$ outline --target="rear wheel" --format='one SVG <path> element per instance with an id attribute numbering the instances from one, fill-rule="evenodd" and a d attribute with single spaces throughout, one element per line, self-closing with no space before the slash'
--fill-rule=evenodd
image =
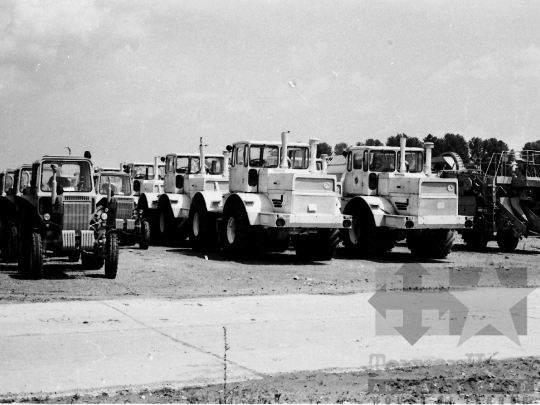
<path id="1" fill-rule="evenodd" d="M 8 222 L 2 223 L 1 236 L 1 257 L 4 262 L 9 263 L 17 262 L 19 258 L 20 250 L 20 245 L 18 227 Z"/>
<path id="2" fill-rule="evenodd" d="M 207 210 L 203 202 L 199 201 L 194 201 L 190 207 L 189 218 L 190 231 L 189 236 L 193 249 L 197 251 L 210 251 L 217 250 L 219 246 L 218 234 L 216 230 L 216 223 L 214 219 Z"/>
<path id="3" fill-rule="evenodd" d="M 301 257 L 302 259 L 324 261 L 331 260 L 334 254 L 336 247 L 339 242 L 339 229 L 318 229 L 317 233 L 301 236 L 294 237 L 294 243 L 297 256 Z"/>
<path id="4" fill-rule="evenodd" d="M 144 220 L 141 223 L 139 241 L 139 247 L 144 250 L 147 250 L 150 244 L 151 235 L 150 226 L 148 222 Z"/>
<path id="5" fill-rule="evenodd" d="M 33 279 L 41 279 L 43 276 L 43 248 L 41 236 L 38 232 L 30 232 L 26 235 L 23 235 L 21 247 L 21 253 L 18 265 L 20 273 L 27 275 Z"/>
<path id="6" fill-rule="evenodd" d="M 261 235 L 256 227 L 250 225 L 248 217 L 244 207 L 240 202 L 233 202 L 225 206 L 223 214 L 223 226 L 221 232 L 221 241 L 225 254 L 234 258 L 250 257 L 261 251 L 260 243 L 263 235 Z"/>
<path id="7" fill-rule="evenodd" d="M 466 245 L 469 250 L 478 251 L 482 251 L 486 249 L 491 235 L 490 232 L 486 231 L 484 222 L 479 222 L 474 224 L 473 229 L 469 230 L 465 230 L 461 232 L 462 238 Z"/>
<path id="8" fill-rule="evenodd" d="M 499 231 L 497 233 L 496 240 L 499 247 L 501 251 L 506 252 L 511 252 L 515 250 L 519 242 L 519 237 L 514 237 L 510 231 Z"/>
<path id="9" fill-rule="evenodd" d="M 114 233 L 107 234 L 106 243 L 106 247 L 105 270 L 105 274 L 108 279 L 112 279 L 116 278 L 118 266 L 119 249 L 118 246 L 118 235 Z"/>

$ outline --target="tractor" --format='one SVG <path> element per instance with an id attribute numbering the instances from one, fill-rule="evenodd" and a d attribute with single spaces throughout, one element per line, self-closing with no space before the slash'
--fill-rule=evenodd
<path id="1" fill-rule="evenodd" d="M 133 194 L 137 202 L 141 194 L 146 193 L 154 193 L 161 194 L 163 191 L 164 165 L 164 157 L 160 156 L 154 157 L 154 163 L 144 162 L 138 162 L 123 164 L 121 165 L 124 172 L 128 173 L 133 180 Z"/>
<path id="2" fill-rule="evenodd" d="M 160 194 L 156 193 L 143 193 L 139 200 L 138 209 L 143 211 L 143 216 L 153 223 L 152 231 L 156 236 L 156 240 L 163 244 L 169 244 L 174 240 L 183 240 L 190 236 L 193 248 L 199 250 L 213 249 L 217 243 L 215 232 L 215 216 L 221 209 L 222 196 L 228 189 L 228 151 L 223 154 L 205 154 L 204 145 L 201 137 L 199 154 L 191 153 L 175 153 L 167 154 L 165 160 L 164 192 Z"/>
<path id="3" fill-rule="evenodd" d="M 309 143 L 288 143 L 288 132 L 283 132 L 281 141 L 264 142 L 260 141 L 240 141 L 227 148 L 232 152 L 229 191 L 223 198 L 222 216 L 218 221 L 219 239 L 226 255 L 235 258 L 250 256 L 263 251 L 283 252 L 288 249 L 292 240 L 297 256 L 307 260 L 331 260 L 339 240 L 339 229 L 350 227 L 352 218 L 341 213 L 336 177 L 325 173 L 321 163 L 322 170 L 318 172 L 316 159 L 317 139 L 311 139 Z"/>
<path id="4" fill-rule="evenodd" d="M 118 232 L 109 226 L 107 220 L 107 213 L 96 209 L 98 197 L 94 189 L 92 174 L 92 165 L 89 153 L 85 157 L 67 156 L 44 156 L 31 165 L 30 184 L 22 190 L 22 195 L 16 197 L 16 208 L 20 219 L 19 234 L 21 250 L 18 266 L 21 273 L 31 278 L 38 279 L 43 278 L 43 268 L 44 256 L 67 257 L 72 262 L 78 262 L 82 257 L 82 266 L 87 269 L 101 269 L 105 263 L 105 276 L 111 279 L 116 277 L 118 265 Z"/>
<path id="5" fill-rule="evenodd" d="M 328 168 L 328 172 L 341 175 L 342 190 L 341 207 L 343 213 L 354 216 L 351 229 L 342 231 L 341 236 L 346 252 L 352 255 L 379 255 L 392 250 L 398 240 L 405 240 L 412 254 L 418 257 L 442 259 L 451 252 L 455 239 L 453 230 L 472 228 L 472 216 L 458 215 L 458 185 L 456 179 L 442 179 L 431 173 L 431 151 L 433 143 L 425 143 L 425 151 L 421 148 L 405 147 L 406 137 L 402 136 L 400 140 L 400 147 L 377 146 L 360 146 L 352 147 L 341 156 L 334 157 Z"/>
<path id="6" fill-rule="evenodd" d="M 467 247 L 472 250 L 485 250 L 489 241 L 495 239 L 501 251 L 508 252 L 514 251 L 522 237 L 540 237 L 540 152 L 530 150 L 496 153 L 480 162 L 473 168 L 464 166 L 460 158 L 445 152 L 446 160 L 453 157 L 453 163 L 442 168 L 439 172 L 440 177 L 447 179 L 457 179 L 459 187 L 459 211 L 474 217 L 474 224 L 473 229 L 459 231 Z"/>
<path id="7" fill-rule="evenodd" d="M 148 249 L 150 241 L 150 230 L 148 222 L 144 220 L 137 209 L 135 199 L 133 195 L 131 177 L 126 173 L 118 171 L 110 171 L 100 170 L 94 174 L 94 183 L 96 192 L 98 195 L 97 205 L 98 211 L 106 212 L 108 217 L 107 220 L 110 228 L 116 230 L 118 235 L 120 245 L 133 245 L 137 242 L 141 249 Z"/>
<path id="8" fill-rule="evenodd" d="M 8 263 L 17 262 L 20 255 L 20 242 L 19 238 L 20 222 L 20 218 L 16 204 L 17 200 L 23 193 L 25 189 L 29 184 L 31 175 L 31 165 L 26 164 L 14 170 L 10 170 L 6 172 L 4 186 L 6 196 L 0 199 L 1 216 L 0 237 L 2 260 Z"/>

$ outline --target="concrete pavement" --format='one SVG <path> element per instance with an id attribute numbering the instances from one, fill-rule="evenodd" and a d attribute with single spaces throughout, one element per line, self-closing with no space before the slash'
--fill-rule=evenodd
<path id="1" fill-rule="evenodd" d="M 380 353 L 391 359 L 467 359 L 467 353 L 483 353 L 488 356 L 498 352 L 495 358 L 540 355 L 540 291 L 535 290 L 528 297 L 528 334 L 520 337 L 521 347 L 505 336 L 475 336 L 458 347 L 459 336 L 423 336 L 413 347 L 400 335 L 375 335 L 375 311 L 368 301 L 374 293 L 336 296 L 328 295 L 291 295 L 172 300 L 151 299 L 4 305 L 0 306 L 0 396 L 8 396 L 50 393 L 70 393 L 82 390 L 105 390 L 127 386 L 152 386 L 170 384 L 176 386 L 199 385 L 222 382 L 223 374 L 224 332 L 223 327 L 227 327 L 228 359 L 227 371 L 229 381 L 259 378 L 269 374 L 309 370 L 356 370 L 370 365 L 370 355 Z M 470 292 L 460 292 L 481 302 L 502 290 L 484 288 Z M 448 320 L 435 318 L 423 320 L 437 331 Z M 395 317 L 387 316 L 389 323 L 395 322 Z"/>

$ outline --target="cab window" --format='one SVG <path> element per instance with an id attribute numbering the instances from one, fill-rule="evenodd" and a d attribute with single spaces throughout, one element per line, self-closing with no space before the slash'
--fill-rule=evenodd
<path id="1" fill-rule="evenodd" d="M 53 163 L 57 167 L 56 178 L 57 185 L 61 186 L 64 192 L 73 192 L 77 191 L 82 192 L 88 192 L 92 191 L 92 185 L 93 181 L 89 163 L 86 161 L 49 161 L 44 161 L 42 164 L 41 175 L 41 191 L 51 191 L 53 179 L 53 172 L 52 167 Z"/>
<path id="2" fill-rule="evenodd" d="M 21 177 L 20 181 L 19 190 L 21 193 L 26 187 L 30 186 L 30 182 L 31 178 L 30 172 L 25 170 L 21 172 Z"/>
<path id="3" fill-rule="evenodd" d="M 188 157 L 184 157 L 178 156 L 176 159 L 176 173 L 179 174 L 185 174 L 189 173 L 190 166 L 189 159 Z"/>
<path id="4" fill-rule="evenodd" d="M 223 172 L 223 165 L 224 159 L 221 157 L 206 157 L 205 160 L 205 166 L 207 174 L 216 175 L 222 174 Z"/>
<path id="5" fill-rule="evenodd" d="M 307 169 L 309 166 L 309 148 L 305 147 L 295 147 L 293 146 L 288 148 L 287 152 L 288 158 L 288 163 L 290 168 L 297 169 Z"/>
<path id="6" fill-rule="evenodd" d="M 277 168 L 279 164 L 279 149 L 277 146 L 259 145 L 251 145 L 249 151 L 249 166 L 254 167 Z"/>
<path id="7" fill-rule="evenodd" d="M 14 184 L 13 177 L 13 176 L 9 174 L 7 174 L 5 178 L 4 191 L 6 192 L 11 188 L 13 187 L 13 182 Z"/>
<path id="8" fill-rule="evenodd" d="M 418 173 L 422 172 L 423 168 L 423 153 L 419 151 L 406 151 L 405 155 L 406 171 L 412 173 Z M 400 161 L 400 152 L 398 152 L 398 166 Z"/>
<path id="9" fill-rule="evenodd" d="M 356 169 L 362 169 L 363 165 L 363 152 L 355 152 L 353 156 L 353 168 Z"/>
<path id="10" fill-rule="evenodd" d="M 396 168 L 395 164 L 396 160 L 396 155 L 394 151 L 371 151 L 369 155 L 369 170 L 372 172 L 394 172 Z"/>
<path id="11" fill-rule="evenodd" d="M 166 158 L 166 162 L 165 169 L 167 173 L 173 173 L 175 172 L 174 161 L 174 157 L 172 156 L 167 156 Z"/>
<path id="12" fill-rule="evenodd" d="M 244 145 L 240 145 L 235 147 L 235 153 L 234 158 L 235 162 L 233 163 L 240 165 L 244 165 L 244 153 L 245 147 Z"/>
<path id="13" fill-rule="evenodd" d="M 107 175 L 101 175 L 99 181 L 99 185 L 96 187 L 99 194 L 107 195 L 110 187 L 112 197 L 113 195 L 131 195 L 131 184 L 129 176 Z"/>

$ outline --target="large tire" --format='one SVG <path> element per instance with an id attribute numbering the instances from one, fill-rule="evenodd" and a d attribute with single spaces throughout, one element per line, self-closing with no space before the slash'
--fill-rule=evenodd
<path id="1" fill-rule="evenodd" d="M 71 262 L 77 262 L 79 261 L 81 256 L 81 252 L 80 250 L 76 250 L 68 253 L 68 260 Z"/>
<path id="2" fill-rule="evenodd" d="M 491 236 L 491 233 L 485 230 L 485 222 L 479 222 L 474 224 L 473 229 L 469 230 L 465 230 L 461 232 L 462 238 L 465 243 L 467 248 L 474 251 L 482 251 L 486 250 L 489 241 Z"/>
<path id="3" fill-rule="evenodd" d="M 412 254 L 417 257 L 435 259 L 445 259 L 451 251 L 455 241 L 455 233 L 450 230 L 436 230 L 419 235 L 411 235 L 407 237 L 407 244 Z"/>
<path id="4" fill-rule="evenodd" d="M 94 255 L 94 254 L 86 252 L 82 252 L 82 267 L 86 270 L 98 270 L 102 268 L 104 264 L 104 259 L 100 257 Z"/>
<path id="5" fill-rule="evenodd" d="M 497 243 L 501 251 L 506 252 L 511 252 L 515 250 L 519 242 L 519 238 L 513 236 L 511 232 L 507 231 L 498 231 L 496 238 Z"/>
<path id="6" fill-rule="evenodd" d="M 139 245 L 140 249 L 146 250 L 149 248 L 151 237 L 150 225 L 147 221 L 143 220 L 141 223 L 139 239 Z"/>
<path id="7" fill-rule="evenodd" d="M 1 244 L 1 256 L 3 261 L 7 263 L 14 263 L 18 261 L 20 256 L 20 244 L 18 227 L 8 222 L 4 222 L 2 226 Z"/>
<path id="8" fill-rule="evenodd" d="M 106 243 L 106 247 L 105 270 L 105 274 L 108 279 L 115 279 L 117 274 L 118 266 L 119 251 L 118 244 L 118 235 L 114 233 L 107 234 Z"/>
<path id="9" fill-rule="evenodd" d="M 231 258 L 243 258 L 252 257 L 261 252 L 261 242 L 263 238 L 262 230 L 250 225 L 246 210 L 242 203 L 237 201 L 232 202 L 224 206 L 222 222 L 223 221 L 220 238 L 224 253 Z"/>
<path id="10" fill-rule="evenodd" d="M 189 215 L 189 237 L 193 250 L 200 251 L 214 251 L 219 249 L 219 243 L 218 234 L 216 228 L 216 221 L 208 211 L 203 201 L 197 200 L 191 204 Z"/>
<path id="11" fill-rule="evenodd" d="M 316 233 L 310 234 L 306 236 L 298 236 L 294 238 L 294 243 L 297 256 L 303 259 L 307 260 L 326 261 L 331 260 L 334 254 L 336 247 L 339 242 L 339 237 L 340 233 L 338 229 L 318 229 Z"/>
<path id="12" fill-rule="evenodd" d="M 43 278 L 43 246 L 41 236 L 38 232 L 28 232 L 28 234 L 23 234 L 21 246 L 21 252 L 18 264 L 19 272 L 33 279 L 39 279 Z"/>
<path id="13" fill-rule="evenodd" d="M 160 205 L 158 208 L 156 215 L 157 227 L 158 232 L 157 237 L 161 244 L 170 244 L 173 237 L 173 232 L 175 228 L 174 223 L 174 215 L 171 207 Z"/>
<path id="14" fill-rule="evenodd" d="M 341 230 L 341 238 L 345 248 L 345 252 L 352 256 L 363 256 L 378 255 L 390 251 L 394 248 L 396 241 L 396 236 L 388 230 L 383 228 L 377 228 L 371 215 L 362 215 L 358 212 L 348 214 L 353 216 L 352 224 L 350 228 Z"/>

